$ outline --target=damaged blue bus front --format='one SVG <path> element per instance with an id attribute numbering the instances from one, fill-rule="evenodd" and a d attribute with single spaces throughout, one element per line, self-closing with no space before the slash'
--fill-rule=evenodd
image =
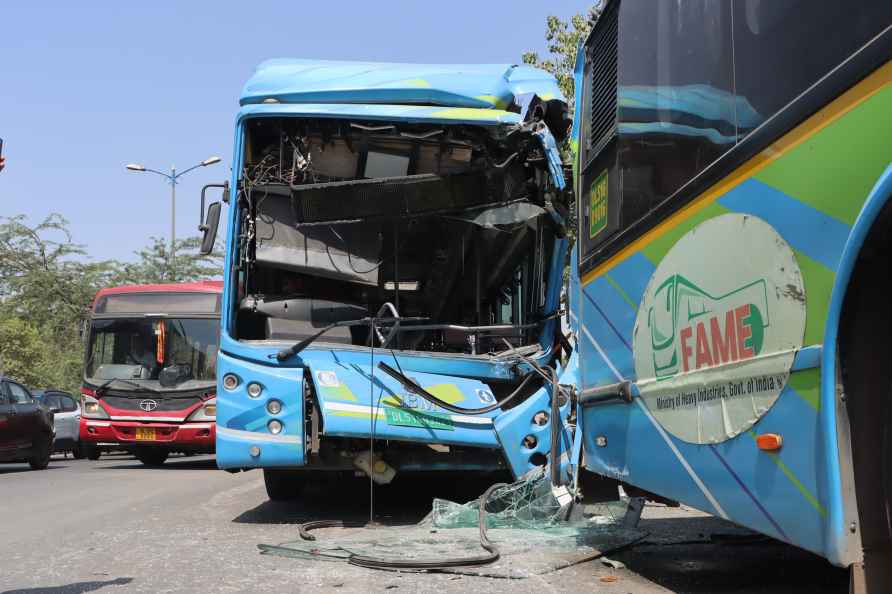
<path id="1" fill-rule="evenodd" d="M 395 473 L 419 471 L 510 471 L 515 477 L 562 457 L 565 464 L 552 480 L 566 482 L 575 435 L 571 407 L 559 384 L 575 385 L 575 357 L 560 333 L 560 294 L 568 247 L 565 219 L 570 198 L 557 145 L 569 130 L 566 104 L 552 76 L 530 67 L 505 65 L 422 65 L 288 60 L 262 63 L 243 91 L 237 125 L 226 256 L 223 327 L 218 365 L 217 462 L 224 470 L 263 468 L 271 498 L 293 497 L 314 473 L 364 472 L 380 483 L 389 482 Z"/>

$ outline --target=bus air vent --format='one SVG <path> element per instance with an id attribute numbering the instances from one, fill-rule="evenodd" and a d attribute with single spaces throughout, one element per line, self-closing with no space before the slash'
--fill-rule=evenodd
<path id="1" fill-rule="evenodd" d="M 588 116 L 588 133 L 586 139 L 586 165 L 616 136 L 617 126 L 617 106 L 618 38 L 618 1 L 610 2 L 606 10 L 601 16 L 586 44 L 586 88 L 589 112 Z"/>

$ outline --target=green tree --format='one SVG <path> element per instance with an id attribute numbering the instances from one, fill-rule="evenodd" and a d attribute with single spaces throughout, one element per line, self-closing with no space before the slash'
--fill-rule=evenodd
<path id="1" fill-rule="evenodd" d="M 54 214 L 32 226 L 23 215 L 0 219 L 0 371 L 33 388 L 54 387 L 76 392 L 80 385 L 84 343 L 79 331 L 95 295 L 99 288 L 116 285 L 172 282 L 167 245 L 163 240 L 151 238 L 148 246 L 137 252 L 136 262 L 91 261 L 82 245 L 74 242 L 68 228 L 68 222 L 60 215 Z M 190 238 L 177 242 L 176 281 L 197 280 L 219 277 L 222 271 L 220 250 L 206 256 L 198 254 L 199 238 Z"/>
<path id="2" fill-rule="evenodd" d="M 129 284 L 148 284 L 192 281 L 218 278 L 222 276 L 222 252 L 219 248 L 210 254 L 203 255 L 198 252 L 202 240 L 198 236 L 180 240 L 177 239 L 173 270 L 171 269 L 169 243 L 162 239 L 152 236 L 148 246 L 136 252 L 137 259 L 133 262 L 119 263 L 115 274 L 111 280 L 114 285 Z"/>
<path id="3" fill-rule="evenodd" d="M 70 390 L 77 389 L 82 348 L 79 325 L 97 289 L 106 284 L 117 266 L 112 262 L 92 262 L 86 259 L 83 247 L 73 242 L 65 219 L 54 213 L 37 225 L 31 226 L 23 216 L 0 218 L 0 364 L 4 372 L 33 387 L 53 386 Z"/>
<path id="4" fill-rule="evenodd" d="M 561 90 L 567 99 L 572 112 L 574 105 L 574 72 L 578 47 L 585 39 L 603 10 L 605 0 L 600 0 L 585 14 L 575 14 L 568 22 L 552 15 L 547 17 L 546 26 L 546 38 L 549 56 L 543 59 L 537 52 L 531 51 L 526 52 L 521 56 L 524 63 L 546 70 L 555 76 Z"/>

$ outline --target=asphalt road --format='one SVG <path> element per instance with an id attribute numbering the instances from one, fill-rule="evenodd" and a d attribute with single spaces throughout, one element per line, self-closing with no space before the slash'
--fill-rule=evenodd
<path id="1" fill-rule="evenodd" d="M 510 580 L 455 575 L 391 573 L 369 570 L 340 563 L 259 555 L 257 544 L 297 541 L 297 524 L 310 519 L 333 518 L 361 521 L 368 517 L 368 491 L 358 483 L 338 485 L 313 495 L 308 503 L 282 504 L 267 502 L 260 472 L 231 475 L 215 469 L 212 457 L 174 457 L 161 469 L 149 469 L 127 456 L 107 456 L 97 462 L 55 458 L 46 471 L 30 471 L 26 465 L 0 465 L 0 592 L 230 592 L 484 592 L 654 593 L 658 592 L 847 593 L 847 575 L 808 553 L 768 540 L 747 538 L 736 527 L 693 510 L 648 506 L 640 525 L 650 536 L 635 548 L 612 556 L 612 566 L 596 560 L 528 579 Z M 413 479 L 377 492 L 377 522 L 387 525 L 418 522 L 428 511 L 434 495 L 466 501 L 483 491 L 479 481 Z M 338 529 L 318 531 L 321 541 Z"/>

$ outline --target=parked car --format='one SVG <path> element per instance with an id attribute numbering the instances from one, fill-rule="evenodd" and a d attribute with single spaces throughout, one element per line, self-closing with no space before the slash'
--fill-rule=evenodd
<path id="1" fill-rule="evenodd" d="M 39 403 L 24 386 L 6 377 L 0 376 L 0 462 L 28 462 L 33 470 L 45 469 L 49 462 L 55 435 L 53 413 Z"/>
<path id="2" fill-rule="evenodd" d="M 79 427 L 81 415 L 81 411 L 78 401 L 69 393 L 59 390 L 48 389 L 44 390 L 33 390 L 32 394 L 43 406 L 51 411 L 54 415 L 55 437 L 53 451 L 58 452 L 71 452 L 74 457 L 78 459 L 84 458 L 86 453 L 80 446 L 79 435 Z"/>

